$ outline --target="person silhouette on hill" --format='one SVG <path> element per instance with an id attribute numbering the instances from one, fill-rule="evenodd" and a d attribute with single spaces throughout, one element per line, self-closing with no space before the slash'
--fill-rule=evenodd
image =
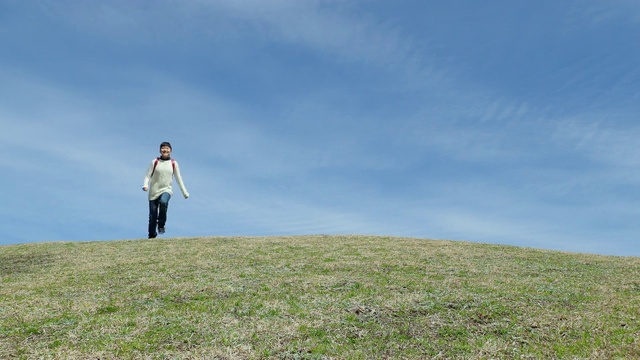
<path id="1" fill-rule="evenodd" d="M 156 238 L 158 234 L 165 234 L 165 226 L 167 219 L 167 212 L 170 198 L 173 195 L 172 186 L 174 176 L 185 199 L 189 198 L 189 194 L 183 182 L 177 160 L 171 158 L 172 148 L 170 142 L 162 142 L 160 145 L 160 156 L 152 160 L 145 175 L 142 190 L 148 192 L 149 208 L 148 239 Z"/>

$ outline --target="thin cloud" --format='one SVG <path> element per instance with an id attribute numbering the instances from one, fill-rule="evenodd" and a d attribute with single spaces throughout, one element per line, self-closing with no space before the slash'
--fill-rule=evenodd
<path id="1" fill-rule="evenodd" d="M 628 118 L 631 114 L 616 122 L 616 124 L 624 123 L 623 128 L 619 125 L 606 125 L 611 122 L 605 114 L 601 119 L 595 118 L 591 114 L 579 119 L 569 119 L 559 122 L 554 136 L 557 142 L 562 142 L 575 151 L 580 153 L 599 163 L 609 171 L 613 170 L 616 172 L 611 180 L 623 174 L 629 176 L 624 182 L 637 183 L 640 173 L 637 169 L 640 167 L 640 161 L 635 154 L 640 144 L 640 127 L 627 124 L 632 120 Z"/>
<path id="2" fill-rule="evenodd" d="M 147 44 L 152 45 L 171 44 L 181 46 L 195 46 L 199 43 L 221 43 L 226 41 L 243 39 L 254 43 L 256 36 L 264 43 L 280 43 L 305 47 L 330 58 L 375 65 L 417 69 L 424 66 L 414 43 L 407 39 L 407 35 L 401 33 L 397 25 L 375 21 L 373 17 L 362 14 L 359 8 L 350 9 L 346 5 L 335 2 L 319 1 L 210 1 L 191 1 L 178 2 L 160 1 L 149 7 L 141 3 L 117 1 L 98 5 L 79 2 L 68 2 L 50 3 L 44 7 L 52 20 L 65 22 L 79 31 L 89 33 L 115 43 Z"/>

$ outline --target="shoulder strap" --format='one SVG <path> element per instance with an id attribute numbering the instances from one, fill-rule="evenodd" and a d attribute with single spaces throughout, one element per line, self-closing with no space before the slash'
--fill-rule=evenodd
<path id="1" fill-rule="evenodd" d="M 153 177 L 156 168 L 159 160 L 158 159 L 157 157 L 154 161 L 152 173 L 151 172 L 150 178 Z"/>
<path id="2" fill-rule="evenodd" d="M 154 161 L 153 169 L 150 177 L 153 177 L 156 168 L 159 161 L 159 160 L 157 157 Z M 172 158 L 171 160 L 173 172 L 175 172 L 175 160 Z"/>

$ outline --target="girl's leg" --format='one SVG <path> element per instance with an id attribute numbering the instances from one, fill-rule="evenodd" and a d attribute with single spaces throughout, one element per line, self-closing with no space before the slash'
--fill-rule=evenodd
<path id="1" fill-rule="evenodd" d="M 164 193 L 158 198 L 159 208 L 158 221 L 157 223 L 160 233 L 164 233 L 164 230 L 167 218 L 167 213 L 169 202 L 171 195 L 168 193 Z"/>
<path id="2" fill-rule="evenodd" d="M 149 203 L 149 214 L 148 233 L 148 237 L 151 238 L 155 238 L 157 235 L 156 231 L 156 227 L 158 220 L 158 201 L 157 199 L 155 200 L 150 200 Z"/>

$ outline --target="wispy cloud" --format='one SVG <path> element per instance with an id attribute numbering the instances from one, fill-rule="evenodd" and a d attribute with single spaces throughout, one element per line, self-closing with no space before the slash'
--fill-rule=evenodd
<path id="1" fill-rule="evenodd" d="M 637 169 L 640 165 L 640 161 L 635 155 L 640 144 L 640 126 L 628 124 L 634 120 L 625 115 L 622 119 L 611 119 L 609 114 L 603 114 L 599 117 L 590 114 L 580 119 L 569 119 L 559 123 L 555 137 L 560 142 L 564 142 L 567 146 L 597 162 L 608 171 L 620 171 L 630 177 L 626 181 L 636 183 L 640 174 Z M 610 175 L 618 176 L 623 175 L 620 173 Z M 629 116 L 635 117 L 634 113 Z"/>

